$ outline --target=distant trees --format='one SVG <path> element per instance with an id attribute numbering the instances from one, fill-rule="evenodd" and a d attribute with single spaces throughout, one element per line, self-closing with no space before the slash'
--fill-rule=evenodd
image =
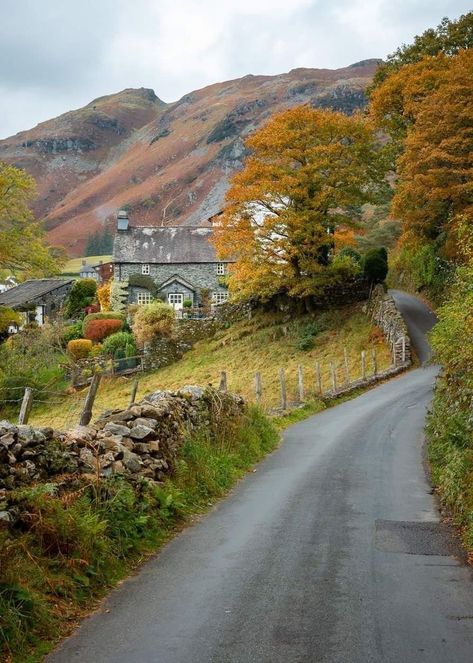
<path id="1" fill-rule="evenodd" d="M 384 152 L 369 123 L 359 116 L 348 117 L 340 113 L 303 106 L 278 114 L 246 141 L 252 153 L 247 160 L 244 170 L 235 176 L 227 196 L 227 208 L 214 232 L 214 240 L 219 256 L 236 260 L 230 278 L 230 286 L 234 296 L 267 298 L 282 291 L 298 298 L 313 294 L 337 279 L 337 269 L 356 269 L 355 263 L 348 258 L 338 260 L 334 248 L 337 233 L 357 224 L 363 203 L 380 201 L 386 193 Z"/>
<path id="2" fill-rule="evenodd" d="M 111 254 L 113 249 L 113 241 L 114 237 L 112 231 L 108 228 L 104 228 L 103 230 L 99 230 L 93 234 L 89 235 L 86 246 L 85 253 L 86 256 L 94 256 Z"/>
<path id="3" fill-rule="evenodd" d="M 40 277 L 57 273 L 59 269 L 58 261 L 53 252 L 44 242 L 44 234 L 42 228 L 35 220 L 29 206 L 35 194 L 36 188 L 34 179 L 22 170 L 0 161 L 0 268 L 6 269 L 23 277 Z"/>

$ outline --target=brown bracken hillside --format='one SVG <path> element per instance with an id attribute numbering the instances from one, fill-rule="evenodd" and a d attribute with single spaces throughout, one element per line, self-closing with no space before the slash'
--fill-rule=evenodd
<path id="1" fill-rule="evenodd" d="M 36 178 L 39 189 L 34 212 L 45 220 L 50 242 L 65 247 L 70 255 L 81 255 L 88 236 L 113 221 L 116 209 L 126 206 L 132 213 L 134 224 L 151 225 L 202 224 L 221 209 L 229 177 L 241 166 L 245 153 L 244 138 L 276 112 L 298 104 L 328 107 L 351 113 L 365 104 L 365 90 L 375 71 L 379 60 L 368 60 L 337 70 L 298 69 L 276 76 L 246 76 L 240 79 L 215 84 L 190 93 L 174 103 L 166 104 L 149 89 L 130 89 L 95 100 L 83 108 L 67 113 L 0 142 L 0 159 L 25 169 Z"/>

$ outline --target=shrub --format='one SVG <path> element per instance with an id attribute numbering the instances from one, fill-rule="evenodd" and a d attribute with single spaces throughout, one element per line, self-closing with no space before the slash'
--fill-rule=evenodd
<path id="1" fill-rule="evenodd" d="M 82 322 L 79 321 L 69 326 L 65 327 L 63 335 L 63 340 L 66 345 L 72 340 L 81 339 L 83 333 Z"/>
<path id="2" fill-rule="evenodd" d="M 353 248 L 349 246 L 347 246 L 340 250 L 339 255 L 339 256 L 343 257 L 347 257 L 351 258 L 352 261 L 358 265 L 361 265 L 362 261 L 362 257 L 360 253 L 356 250 Z"/>
<path id="3" fill-rule="evenodd" d="M 383 247 L 381 248 L 372 249 L 367 252 L 363 258 L 363 269 L 364 275 L 371 283 L 380 283 L 384 281 L 388 272 L 387 250 Z"/>
<path id="4" fill-rule="evenodd" d="M 194 305 L 193 304 L 192 300 L 188 299 L 185 299 L 183 302 L 183 307 L 186 308 L 190 308 Z"/>
<path id="5" fill-rule="evenodd" d="M 67 300 L 65 310 L 67 316 L 73 316 L 78 314 L 86 307 L 91 304 L 95 296 L 97 285 L 95 279 L 81 279 L 74 282 Z"/>
<path id="6" fill-rule="evenodd" d="M 133 324 L 133 331 L 139 347 L 147 343 L 151 343 L 159 338 L 170 338 L 174 332 L 175 313 L 173 308 L 166 304 L 159 302 L 154 302 L 150 304 L 139 308 L 134 317 Z"/>
<path id="7" fill-rule="evenodd" d="M 123 325 L 123 321 L 118 319 L 96 319 L 88 322 L 86 326 L 84 336 L 88 339 L 98 342 L 113 334 L 121 329 Z"/>
<path id="8" fill-rule="evenodd" d="M 110 310 L 111 286 L 111 282 L 107 281 L 97 289 L 97 296 L 100 306 L 101 312 L 106 312 Z"/>
<path id="9" fill-rule="evenodd" d="M 86 315 L 82 323 L 82 333 L 85 334 L 86 327 L 91 321 L 98 320 L 107 320 L 111 319 L 116 320 L 120 320 L 124 323 L 124 316 L 122 313 L 113 311 L 111 312 L 97 312 Z"/>
<path id="10" fill-rule="evenodd" d="M 85 339 L 75 339 L 68 342 L 67 346 L 67 350 L 70 355 L 76 360 L 87 358 L 90 354 L 92 349 L 92 341 Z"/>
<path id="11" fill-rule="evenodd" d="M 119 331 L 107 337 L 103 343 L 103 353 L 108 356 L 115 356 L 116 350 L 121 350 L 125 352 L 128 357 L 136 355 L 136 347 L 133 335 L 131 333 L 124 331 Z M 129 348 L 130 354 L 127 354 L 127 348 Z"/>
<path id="12" fill-rule="evenodd" d="M 110 308 L 115 311 L 125 312 L 126 310 L 128 295 L 128 282 L 125 282 L 113 280 L 111 284 L 110 301 Z"/>

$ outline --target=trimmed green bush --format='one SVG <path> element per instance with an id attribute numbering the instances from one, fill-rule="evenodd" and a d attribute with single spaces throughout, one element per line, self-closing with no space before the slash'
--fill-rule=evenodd
<path id="1" fill-rule="evenodd" d="M 385 247 L 378 248 L 369 250 L 363 257 L 363 272 L 365 277 L 372 283 L 382 283 L 386 278 L 388 271 L 388 265 L 387 252 Z"/>
<path id="2" fill-rule="evenodd" d="M 124 331 L 120 331 L 111 335 L 105 339 L 102 346 L 104 354 L 108 356 L 115 356 L 116 350 L 121 350 L 126 352 L 128 347 L 131 353 L 127 356 L 136 356 L 136 347 L 133 335 L 131 333 Z"/>
<path id="3" fill-rule="evenodd" d="M 88 305 L 92 304 L 96 293 L 97 285 L 96 281 L 93 279 L 78 279 L 73 285 L 66 302 L 65 311 L 66 315 L 70 317 L 80 314 Z"/>

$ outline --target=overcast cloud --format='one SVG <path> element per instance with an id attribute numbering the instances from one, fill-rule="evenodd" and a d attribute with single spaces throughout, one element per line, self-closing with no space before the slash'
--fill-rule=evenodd
<path id="1" fill-rule="evenodd" d="M 96 97 L 130 87 L 151 87 L 164 101 L 174 101 L 186 93 L 209 84 L 249 74 L 276 74 L 298 67 L 341 67 L 366 58 L 384 57 L 402 43 L 410 42 L 414 35 L 438 24 L 443 16 L 456 18 L 471 8 L 471 2 L 459 0 L 71 0 L 2 0 L 0 28 L 0 137 L 6 137 L 66 111 L 84 105 Z"/>

